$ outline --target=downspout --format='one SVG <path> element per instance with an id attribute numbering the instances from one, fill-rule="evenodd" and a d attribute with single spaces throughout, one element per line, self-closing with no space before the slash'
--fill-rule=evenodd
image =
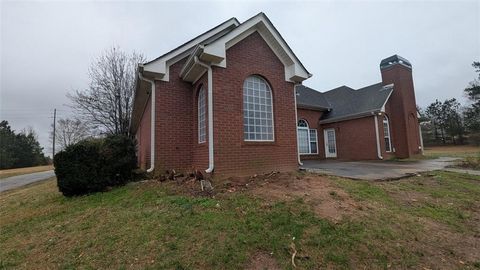
<path id="1" fill-rule="evenodd" d="M 423 139 L 421 125 L 420 123 L 418 124 L 419 128 L 419 136 L 421 147 L 421 154 L 424 155 L 424 148 Z"/>
<path id="2" fill-rule="evenodd" d="M 152 80 L 143 77 L 143 76 L 140 71 L 139 73 L 138 71 L 139 78 L 144 81 L 149 82 L 151 85 L 151 97 L 150 95 L 151 101 L 151 123 L 150 128 L 151 126 L 150 155 L 150 168 L 146 170 L 149 173 L 153 171 L 155 167 L 155 82 Z"/>
<path id="3" fill-rule="evenodd" d="M 213 129 L 213 87 L 212 82 L 213 84 L 212 70 L 211 66 L 204 63 L 199 60 L 197 56 L 195 56 L 194 59 L 195 64 L 197 64 L 207 69 L 208 73 L 208 128 L 208 132 L 209 154 L 209 167 L 204 171 L 207 173 L 213 172 L 214 168 L 214 152 Z"/>
<path id="4" fill-rule="evenodd" d="M 375 126 L 376 139 L 377 155 L 378 159 L 383 160 L 383 156 L 381 155 L 381 151 L 379 139 L 379 135 L 378 118 L 376 112 L 374 116 Z"/>
<path id="5" fill-rule="evenodd" d="M 296 96 L 297 96 L 296 86 L 300 84 L 296 83 L 294 85 L 294 93 L 295 109 L 295 113 L 296 121 L 295 125 L 296 131 L 296 135 L 297 153 L 297 160 L 299 165 L 302 166 L 303 166 L 303 163 L 301 162 L 299 150 L 298 137 L 298 126 L 297 128 L 298 122 L 298 117 L 297 100 Z"/>

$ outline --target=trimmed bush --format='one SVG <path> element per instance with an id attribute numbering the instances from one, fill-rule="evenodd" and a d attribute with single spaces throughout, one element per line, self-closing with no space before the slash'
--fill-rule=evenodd
<path id="1" fill-rule="evenodd" d="M 104 191 L 108 187 L 122 185 L 129 181 L 132 177 L 132 172 L 136 167 L 135 144 L 133 140 L 126 136 L 120 135 L 116 135 L 107 137 L 103 139 L 93 139 L 85 140 L 70 146 L 55 155 L 54 159 L 55 173 L 57 177 L 57 184 L 60 191 L 66 196 L 73 196 L 86 194 L 100 191 Z"/>

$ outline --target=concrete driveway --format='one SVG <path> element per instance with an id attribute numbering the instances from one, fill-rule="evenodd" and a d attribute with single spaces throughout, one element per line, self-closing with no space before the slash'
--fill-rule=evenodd
<path id="1" fill-rule="evenodd" d="M 26 185 L 32 183 L 40 181 L 45 180 L 54 176 L 55 176 L 54 172 L 55 171 L 52 170 L 48 171 L 40 172 L 28 174 L 15 176 L 2 179 L 0 179 L 0 192 L 3 192 L 9 190 Z"/>
<path id="2" fill-rule="evenodd" d="M 451 164 L 457 158 L 442 157 L 437 159 L 414 161 L 405 162 L 401 161 L 349 161 L 327 160 L 308 160 L 303 162 L 303 166 L 301 168 L 311 172 L 330 174 L 353 179 L 372 180 L 383 180 L 394 179 L 416 174 L 420 172 L 430 171 L 442 169 Z"/>

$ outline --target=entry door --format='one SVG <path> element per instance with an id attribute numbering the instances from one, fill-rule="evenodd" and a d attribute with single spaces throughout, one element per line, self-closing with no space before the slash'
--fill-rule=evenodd
<path id="1" fill-rule="evenodd" d="M 324 132 L 325 150 L 325 154 L 326 158 L 335 158 L 337 157 L 336 142 L 335 130 L 333 128 L 331 129 L 325 129 Z"/>

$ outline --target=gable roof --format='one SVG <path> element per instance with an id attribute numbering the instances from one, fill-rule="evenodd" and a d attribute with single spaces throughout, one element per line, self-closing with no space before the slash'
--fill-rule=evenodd
<path id="1" fill-rule="evenodd" d="M 331 106 L 326 99 L 324 94 L 315 90 L 310 88 L 303 85 L 297 85 L 296 88 L 297 107 L 307 109 L 311 109 L 323 111 L 331 110 Z"/>
<path id="2" fill-rule="evenodd" d="M 383 111 L 385 104 L 388 100 L 393 90 L 393 84 L 384 86 L 381 82 L 355 90 L 347 86 L 343 86 L 324 92 L 323 93 L 302 85 L 297 86 L 297 107 L 311 109 L 327 111 L 323 115 L 319 123 L 329 123 L 362 117 L 372 115 L 372 113 Z"/>
<path id="3" fill-rule="evenodd" d="M 195 56 L 202 61 L 215 66 L 226 67 L 228 59 L 226 59 L 226 50 L 257 30 L 275 54 L 284 65 L 285 69 L 285 81 L 300 82 L 312 76 L 307 70 L 265 14 L 261 12 L 240 24 L 237 19 L 233 18 L 189 41 L 167 53 L 151 61 L 144 64 L 140 67 L 140 71 L 146 76 L 158 80 L 169 81 L 169 66 L 174 63 L 189 56 L 188 60 L 183 69 L 182 77 L 185 81 L 192 82 L 198 77 L 202 69 L 195 68 L 194 59 Z M 197 52 L 199 55 L 192 55 Z"/>
<path id="4" fill-rule="evenodd" d="M 393 90 L 393 85 L 389 85 L 385 86 L 381 83 L 377 83 L 355 90 L 347 86 L 342 86 L 323 93 L 325 98 L 332 107 L 332 110 L 325 114 L 320 122 L 323 123 L 333 122 L 358 117 L 358 116 L 369 115 L 374 112 L 382 111 L 383 108 Z"/>

